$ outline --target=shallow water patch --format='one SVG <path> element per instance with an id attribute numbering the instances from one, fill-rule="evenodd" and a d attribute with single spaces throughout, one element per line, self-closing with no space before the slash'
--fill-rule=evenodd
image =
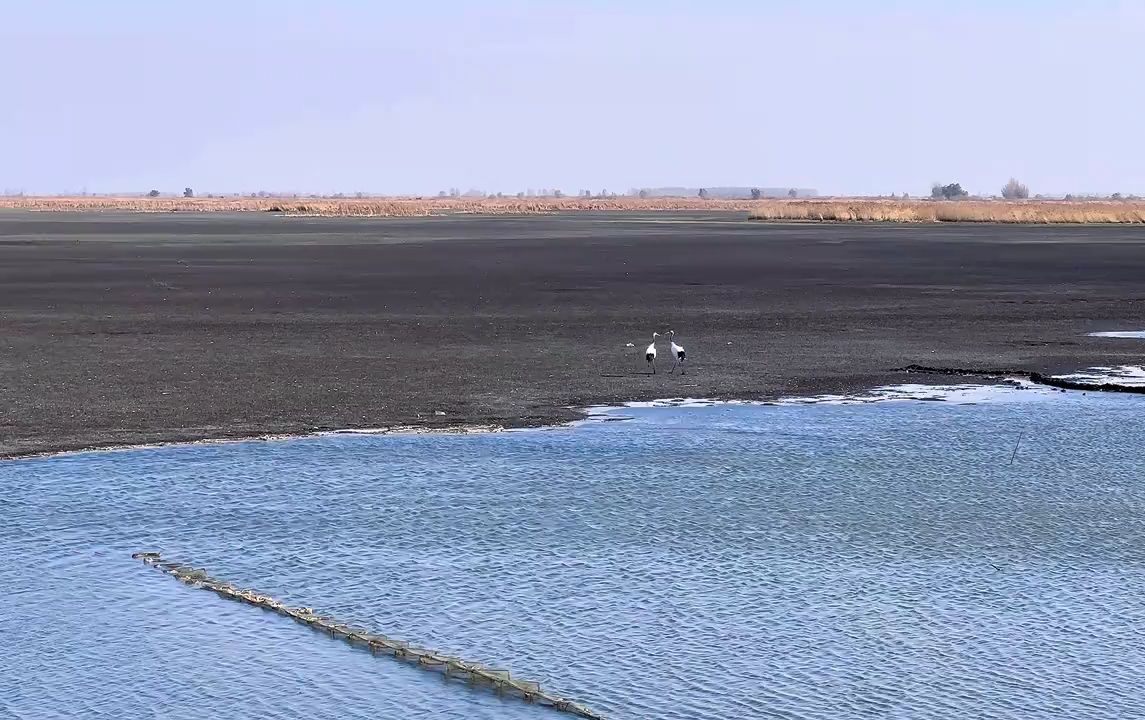
<path id="1" fill-rule="evenodd" d="M 1128 339 L 1145 339 L 1145 329 L 1138 331 L 1106 331 L 1089 333 L 1088 336 L 1093 337 L 1115 338 Z"/>
<path id="2" fill-rule="evenodd" d="M 1109 384 L 1127 387 L 1145 387 L 1145 368 L 1138 366 L 1126 366 L 1117 367 L 1105 366 L 1094 367 L 1077 373 L 1053 376 L 1058 379 L 1067 380 L 1078 383 L 1099 386 Z"/>

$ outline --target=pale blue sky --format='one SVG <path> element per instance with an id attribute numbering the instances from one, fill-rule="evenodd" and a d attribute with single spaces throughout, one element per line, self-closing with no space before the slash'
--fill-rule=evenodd
<path id="1" fill-rule="evenodd" d="M 830 194 L 927 193 L 931 180 L 959 181 L 971 191 L 993 193 L 1013 173 L 1039 192 L 1145 192 L 1145 0 L 1080 2 L 1019 0 L 821 2 L 588 0 L 392 3 L 345 0 L 256 2 L 121 0 L 0 0 L 0 188 L 39 192 L 176 191 L 189 184 L 201 193 L 241 191 L 432 193 L 447 187 L 512 192 L 530 187 L 613 189 L 661 185 L 811 186 Z"/>

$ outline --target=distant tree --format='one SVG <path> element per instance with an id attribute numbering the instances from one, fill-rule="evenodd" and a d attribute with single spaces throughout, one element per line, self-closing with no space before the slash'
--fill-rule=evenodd
<path id="1" fill-rule="evenodd" d="M 526 196 L 524 192 L 519 192 L 515 194 L 518 199 L 522 199 Z"/>
<path id="2" fill-rule="evenodd" d="M 791 188 L 788 192 L 788 196 L 791 198 L 795 198 L 798 197 L 798 192 L 795 188 Z"/>
<path id="3" fill-rule="evenodd" d="M 649 195 L 649 193 L 647 189 L 641 189 L 638 193 L 638 197 L 642 199 L 646 199 Z"/>
<path id="4" fill-rule="evenodd" d="M 148 194 L 148 197 L 152 198 L 156 198 L 160 196 L 160 192 L 156 189 L 151 189 Z"/>
<path id="5" fill-rule="evenodd" d="M 1110 197 L 1114 200 L 1119 200 L 1123 199 L 1122 193 L 1118 192 L 1114 192 Z"/>
<path id="6" fill-rule="evenodd" d="M 708 192 L 706 188 L 700 188 L 698 193 L 698 197 L 704 199 L 708 198 L 709 196 Z"/>
<path id="7" fill-rule="evenodd" d="M 1025 199 L 1029 197 L 1029 190 L 1027 186 L 1021 183 L 1015 178 L 1012 177 L 1002 189 L 1002 197 L 1009 200 L 1021 199 Z"/>
<path id="8" fill-rule="evenodd" d="M 553 192 L 553 196 L 558 199 L 563 197 L 564 195 L 562 191 L 558 189 L 554 189 Z"/>
<path id="9" fill-rule="evenodd" d="M 945 185 L 941 185 L 937 183 L 932 186 L 931 198 L 936 199 L 944 199 L 948 200 L 955 199 L 960 199 L 968 196 L 970 194 L 963 189 L 959 183 L 952 183 Z"/>
<path id="10" fill-rule="evenodd" d="M 1073 201 L 1075 197 L 1071 194 L 1067 194 L 1064 196 L 1064 200 L 1069 201 Z"/>
<path id="11" fill-rule="evenodd" d="M 911 198 L 910 197 L 909 193 L 904 192 L 902 196 L 903 200 Z"/>
<path id="12" fill-rule="evenodd" d="M 192 188 L 186 187 L 183 192 L 183 198 L 194 198 L 194 192 Z"/>
<path id="13" fill-rule="evenodd" d="M 443 198 L 447 196 L 447 192 L 444 190 L 440 190 L 437 195 L 439 198 Z"/>
<path id="14" fill-rule="evenodd" d="M 762 192 L 760 188 L 752 188 L 750 192 L 752 200 L 760 200 L 762 196 Z"/>

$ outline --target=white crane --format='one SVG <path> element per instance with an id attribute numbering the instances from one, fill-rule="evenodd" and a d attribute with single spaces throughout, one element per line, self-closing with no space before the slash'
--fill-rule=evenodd
<path id="1" fill-rule="evenodd" d="M 647 347 L 645 355 L 647 363 L 651 366 L 653 374 L 656 374 L 655 362 L 657 355 L 656 340 L 660 335 L 655 331 L 652 335 L 652 343 Z"/>
<path id="2" fill-rule="evenodd" d="M 684 367 L 685 357 L 685 349 L 674 341 L 674 330 L 669 330 L 670 348 L 672 355 L 676 360 L 670 373 L 674 371 L 678 365 L 681 370 L 681 374 L 687 374 Z"/>

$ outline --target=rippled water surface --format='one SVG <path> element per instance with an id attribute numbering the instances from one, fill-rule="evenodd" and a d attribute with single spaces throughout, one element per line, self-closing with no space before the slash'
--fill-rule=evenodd
<path id="1" fill-rule="evenodd" d="M 984 404 L 897 402 L 856 406 L 653 408 L 616 411 L 630 421 L 590 423 L 574 429 L 467 436 L 348 437 L 111 452 L 0 463 L 0 588 L 0 717 L 204 718 L 558 718 L 562 715 L 353 649 L 278 616 L 189 588 L 128 558 L 136 550 L 153 549 L 212 571 L 215 575 L 389 634 L 511 670 L 615 718 L 1112 718 L 1145 716 L 1145 465 L 1141 448 L 1145 398 L 1018 393 Z M 1012 467 L 1009 463 L 1019 431 L 1025 433 Z"/>

